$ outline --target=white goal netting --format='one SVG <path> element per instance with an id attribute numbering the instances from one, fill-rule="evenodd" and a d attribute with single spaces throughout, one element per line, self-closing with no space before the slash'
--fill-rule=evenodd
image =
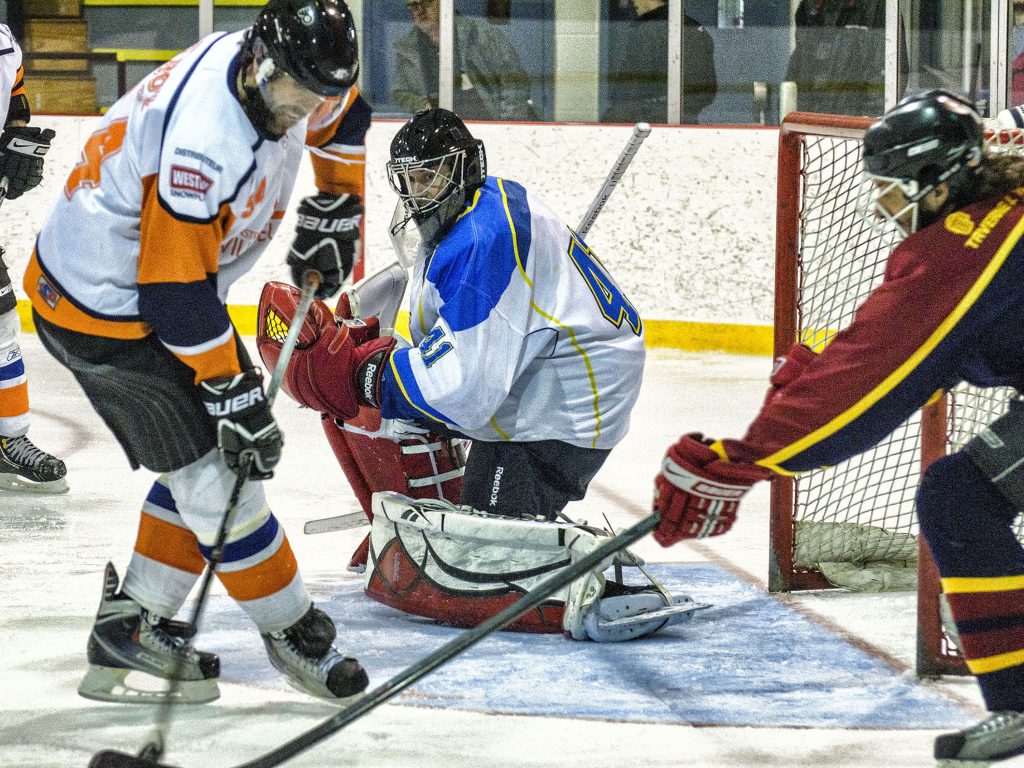
<path id="1" fill-rule="evenodd" d="M 921 416 L 917 414 L 898 428 L 891 436 L 871 450 L 837 466 L 801 475 L 795 482 L 793 569 L 820 572 L 833 584 L 853 589 L 913 589 L 916 578 L 917 526 L 912 505 L 921 470 L 922 440 Z M 837 332 L 850 323 L 857 307 L 882 278 L 886 259 L 898 240 L 896 234 L 882 235 L 873 230 L 856 209 L 861 177 L 860 139 L 808 134 L 801 139 L 796 311 L 798 340 L 820 352 Z M 1011 389 L 982 390 L 962 384 L 947 397 L 947 441 L 952 451 L 1004 411 Z M 991 140 L 1007 151 L 1020 151 L 1024 134 L 1003 132 Z"/>

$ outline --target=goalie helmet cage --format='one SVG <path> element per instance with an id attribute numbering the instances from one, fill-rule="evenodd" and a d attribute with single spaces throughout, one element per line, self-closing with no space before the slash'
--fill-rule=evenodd
<path id="1" fill-rule="evenodd" d="M 940 619 L 940 580 L 923 540 L 918 541 L 914 497 L 920 474 L 929 462 L 959 447 L 1003 411 L 1012 389 L 978 389 L 963 384 L 912 417 L 877 447 L 836 466 L 773 481 L 771 491 L 769 591 L 779 592 L 833 588 L 824 574 L 877 572 L 882 580 L 886 569 L 917 567 L 918 619 L 917 673 L 923 676 L 966 673 L 966 668 Z M 877 233 L 856 210 L 861 180 L 861 141 L 872 119 L 807 113 L 790 113 L 780 129 L 778 164 L 774 352 L 780 357 L 798 340 L 819 352 L 837 332 L 850 323 L 857 307 L 882 278 L 886 260 L 899 238 Z M 999 151 L 1024 151 L 1024 131 L 988 132 L 987 141 Z"/>

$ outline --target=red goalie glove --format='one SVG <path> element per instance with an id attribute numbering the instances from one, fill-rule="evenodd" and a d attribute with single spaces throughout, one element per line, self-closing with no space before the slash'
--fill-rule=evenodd
<path id="1" fill-rule="evenodd" d="M 652 536 L 663 546 L 667 547 L 681 540 L 719 535 L 727 532 L 735 520 L 740 500 L 755 482 L 773 476 L 769 470 L 747 463 L 729 463 L 714 452 L 701 434 L 691 433 L 684 436 L 668 450 L 661 469 L 655 480 L 654 510 L 660 514 L 660 523 Z"/>
<path id="2" fill-rule="evenodd" d="M 305 320 L 295 349 L 282 382 L 282 389 L 302 405 L 343 420 L 354 418 L 362 405 L 378 407 L 380 379 L 387 360 L 396 343 L 394 337 L 373 338 L 375 320 L 361 321 L 358 328 L 338 325 L 324 302 L 315 299 Z M 288 329 L 301 296 L 297 288 L 283 283 L 271 282 L 266 285 L 261 296 L 258 315 L 257 347 L 264 363 L 271 370 L 275 367 Z"/>

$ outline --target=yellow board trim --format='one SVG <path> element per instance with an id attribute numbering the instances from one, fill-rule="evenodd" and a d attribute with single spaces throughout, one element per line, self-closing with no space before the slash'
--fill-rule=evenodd
<path id="1" fill-rule="evenodd" d="M 99 53 L 112 53 L 117 55 L 117 60 L 124 62 L 150 62 L 165 61 L 169 60 L 182 51 L 178 50 L 166 49 L 139 49 L 117 48 L 96 48 L 92 51 Z"/>
<path id="2" fill-rule="evenodd" d="M 898 368 L 860 400 L 841 414 L 810 434 L 775 453 L 756 462 L 758 465 L 777 470 L 779 465 L 834 434 L 854 421 L 899 385 L 940 343 L 973 305 L 979 296 L 990 283 L 1005 261 L 1009 253 L 1024 233 L 1024 217 L 1013 228 L 983 272 L 952 311 L 938 326 L 920 347 Z"/>
<path id="3" fill-rule="evenodd" d="M 81 4 L 87 7 L 91 6 L 96 7 L 135 7 L 174 6 L 198 7 L 200 0 L 82 0 Z M 267 0 L 214 0 L 214 7 L 262 7 Z"/>
<path id="4" fill-rule="evenodd" d="M 1024 664 L 1024 650 L 1018 650 L 1002 654 L 971 660 L 967 660 L 967 665 L 972 674 L 976 675 L 993 672 L 1019 665 Z"/>
<path id="5" fill-rule="evenodd" d="M 665 348 L 686 351 L 720 351 L 729 353 L 768 356 L 772 354 L 772 327 L 766 326 L 645 319 L 645 345 L 649 348 Z M 254 336 L 256 332 L 256 321 L 257 307 L 250 305 L 229 305 L 228 310 L 237 331 L 244 336 Z M 24 332 L 35 332 L 31 317 L 31 303 L 26 300 L 19 300 L 17 309 Z M 396 320 L 396 330 L 406 338 L 410 338 L 410 316 L 408 311 L 401 310 Z"/>
<path id="6" fill-rule="evenodd" d="M 943 591 L 947 594 L 988 593 L 1014 591 L 1024 589 L 1024 575 L 1017 575 L 1013 576 L 993 577 L 951 577 L 941 579 Z"/>

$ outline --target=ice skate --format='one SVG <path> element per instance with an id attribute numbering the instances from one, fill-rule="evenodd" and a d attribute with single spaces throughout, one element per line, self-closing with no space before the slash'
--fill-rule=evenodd
<path id="1" fill-rule="evenodd" d="M 342 656 L 333 645 L 336 633 L 334 623 L 327 614 L 312 606 L 299 621 L 283 631 L 262 635 L 272 663 L 293 687 L 305 693 L 334 702 L 343 703 L 362 692 L 368 686 L 368 677 L 364 669 L 354 658 Z"/>
<path id="2" fill-rule="evenodd" d="M 1024 754 L 1024 712 L 1005 711 L 992 713 L 989 717 L 973 727 L 954 733 L 940 735 L 935 740 L 934 755 L 938 762 L 938 768 L 985 768 L 994 762 Z"/>
<path id="3" fill-rule="evenodd" d="M 89 669 L 78 689 L 79 694 L 86 698 L 110 702 L 155 703 L 166 697 L 166 686 L 138 687 L 127 678 L 132 672 L 161 680 L 178 680 L 172 695 L 175 703 L 205 703 L 218 699 L 219 658 L 214 654 L 193 650 L 187 642 L 191 626 L 160 617 L 146 610 L 130 597 L 118 592 L 119 578 L 112 564 L 106 566 L 103 594 L 88 644 Z"/>
<path id="4" fill-rule="evenodd" d="M 26 491 L 40 493 L 63 493 L 67 491 L 66 470 L 64 462 L 38 448 L 25 436 L 18 437 L 0 437 L 0 490 Z"/>

